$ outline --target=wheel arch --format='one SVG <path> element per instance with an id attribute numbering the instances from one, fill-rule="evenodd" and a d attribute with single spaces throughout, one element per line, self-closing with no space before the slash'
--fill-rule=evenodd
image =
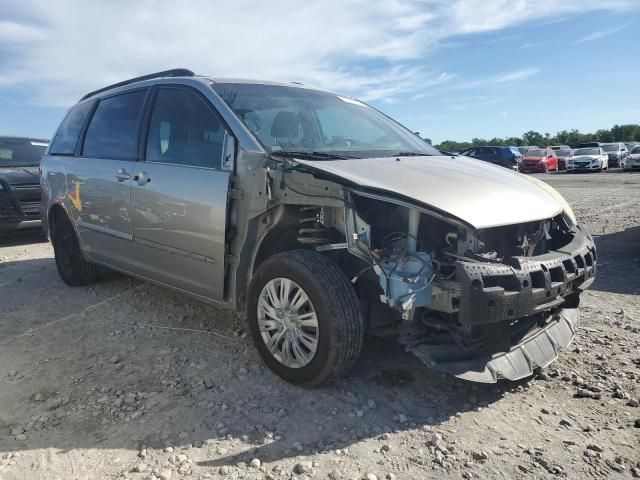
<path id="1" fill-rule="evenodd" d="M 51 239 L 53 239 L 55 222 L 63 216 L 70 218 L 64 206 L 60 203 L 56 203 L 52 204 L 48 210 L 46 222 L 48 233 Z"/>

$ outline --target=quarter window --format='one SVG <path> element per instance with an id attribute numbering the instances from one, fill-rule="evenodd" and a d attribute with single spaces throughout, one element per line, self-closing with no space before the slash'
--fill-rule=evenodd
<path id="1" fill-rule="evenodd" d="M 225 129 L 218 115 L 196 94 L 186 89 L 180 88 L 159 88 L 150 120 L 146 151 L 146 161 L 201 167 L 220 168 L 225 138 Z"/>
<path id="2" fill-rule="evenodd" d="M 137 147 L 138 127 L 147 90 L 140 90 L 114 96 L 101 100 L 93 116 L 85 137 L 83 152 L 83 156 L 101 158 L 133 159 L 137 158 Z"/>
<path id="3" fill-rule="evenodd" d="M 89 101 L 80 104 L 74 107 L 70 110 L 60 126 L 52 143 L 50 151 L 51 155 L 73 155 L 82 129 L 93 104 L 93 102 Z"/>

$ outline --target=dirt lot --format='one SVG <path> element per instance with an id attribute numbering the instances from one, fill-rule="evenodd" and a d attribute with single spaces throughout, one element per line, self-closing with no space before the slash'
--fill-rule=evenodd
<path id="1" fill-rule="evenodd" d="M 310 391 L 287 385 L 263 367 L 241 324 L 230 315 L 163 289 L 113 274 L 89 288 L 68 288 L 57 277 L 50 245 L 36 234 L 0 239 L 0 479 L 74 479 L 113 478 L 146 479 L 247 478 L 389 479 L 438 478 L 640 478 L 640 175 L 611 173 L 576 175 L 557 174 L 539 175 L 566 195 L 580 219 L 598 239 L 600 272 L 594 287 L 583 296 L 583 322 L 576 340 L 554 365 L 529 382 L 488 385 L 471 384 L 428 371 L 417 359 L 387 341 L 369 339 L 357 368 L 335 387 Z"/>

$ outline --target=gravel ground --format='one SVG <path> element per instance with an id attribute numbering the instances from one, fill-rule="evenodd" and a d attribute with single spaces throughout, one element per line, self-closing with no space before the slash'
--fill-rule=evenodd
<path id="1" fill-rule="evenodd" d="M 416 359 L 388 341 L 370 338 L 356 370 L 334 387 L 311 391 L 285 384 L 262 365 L 241 324 L 229 314 L 160 288 L 111 273 L 90 288 L 67 288 L 57 276 L 50 246 L 41 236 L 30 234 L 0 239 L 0 479 L 83 479 L 106 478 L 153 479 L 241 478 L 394 479 L 435 478 L 640 478 L 640 301 L 640 175 L 611 172 L 602 174 L 537 176 L 557 187 L 573 206 L 579 219 L 596 235 L 599 249 L 599 275 L 593 288 L 582 297 L 583 322 L 575 342 L 552 366 L 528 382 L 485 385 L 467 383 L 429 371 Z"/>

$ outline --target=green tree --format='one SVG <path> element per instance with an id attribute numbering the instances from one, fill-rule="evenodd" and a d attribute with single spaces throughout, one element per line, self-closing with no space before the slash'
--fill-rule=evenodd
<path id="1" fill-rule="evenodd" d="M 524 133 L 522 137 L 524 145 L 534 145 L 541 146 L 545 143 L 543 137 L 540 133 L 533 131 L 529 131 Z"/>
<path id="2" fill-rule="evenodd" d="M 565 144 L 575 148 L 581 143 L 588 142 L 621 142 L 640 141 L 640 125 L 636 124 L 628 124 L 626 125 L 614 125 L 610 130 L 602 129 L 598 130 L 594 133 L 581 133 L 576 128 L 569 131 L 565 130 L 558 132 L 553 136 L 549 133 L 541 134 L 535 131 L 530 131 L 526 132 L 520 137 L 514 137 L 504 138 L 495 137 L 489 140 L 478 138 L 472 138 L 471 142 L 460 142 L 453 140 L 447 140 L 436 146 L 438 149 L 449 151 L 460 151 L 475 146 L 484 146 L 488 145 L 507 146 L 537 145 L 543 147 L 548 145 Z"/>

